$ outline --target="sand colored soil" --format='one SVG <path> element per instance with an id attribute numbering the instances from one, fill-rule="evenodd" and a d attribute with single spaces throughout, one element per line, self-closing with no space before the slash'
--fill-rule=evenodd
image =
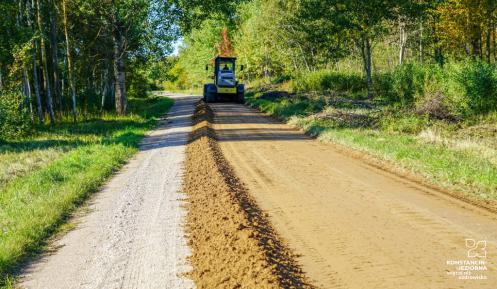
<path id="1" fill-rule="evenodd" d="M 331 145 L 314 140 L 297 130 L 243 105 L 231 103 L 215 103 L 210 105 L 215 117 L 213 126 L 221 151 L 260 208 L 267 213 L 270 221 L 292 251 L 299 255 L 297 260 L 312 284 L 321 288 L 337 288 L 362 289 L 366 288 L 399 289 L 497 288 L 497 216 L 493 213 L 413 181 L 370 165 L 362 159 L 351 157 Z M 486 267 L 471 270 L 452 265 L 454 260 L 483 261 Z M 475 279 L 458 278 L 469 271 Z M 477 256 L 472 253 L 476 248 L 481 251 Z"/>
<path id="2" fill-rule="evenodd" d="M 313 288 L 307 282 L 302 271 L 294 261 L 295 257 L 280 240 L 268 221 L 267 217 L 257 206 L 226 161 L 220 151 L 211 126 L 213 115 L 209 107 L 200 102 L 194 117 L 194 126 L 190 141 L 187 147 L 186 172 L 184 179 L 184 191 L 187 195 L 187 233 L 192 253 L 190 260 L 194 270 L 189 274 L 199 288 Z"/>

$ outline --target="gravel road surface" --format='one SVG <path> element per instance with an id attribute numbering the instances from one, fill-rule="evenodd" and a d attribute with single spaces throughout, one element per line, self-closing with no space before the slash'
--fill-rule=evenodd
<path id="1" fill-rule="evenodd" d="M 51 252 L 29 265 L 21 278 L 20 288 L 56 289 L 83 288 L 93 289 L 112 288 L 194 288 L 194 283 L 181 275 L 191 270 L 186 259 L 190 254 L 183 228 L 184 217 L 186 213 L 181 201 L 184 197 L 180 191 L 181 187 L 185 149 L 191 127 L 191 118 L 197 98 L 184 96 L 169 96 L 175 98 L 176 102 L 166 119 L 162 120 L 157 128 L 144 140 L 139 153 L 91 200 L 89 207 L 90 212 L 77 219 L 77 227 L 56 241 Z"/>

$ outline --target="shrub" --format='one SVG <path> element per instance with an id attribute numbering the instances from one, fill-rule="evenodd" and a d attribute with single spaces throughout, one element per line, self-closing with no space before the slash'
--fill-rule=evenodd
<path id="1" fill-rule="evenodd" d="M 147 97 L 147 92 L 151 90 L 153 87 L 153 83 L 142 73 L 136 73 L 127 79 L 127 92 L 129 96 L 130 97 L 139 98 L 143 98 Z"/>
<path id="2" fill-rule="evenodd" d="M 392 75 L 392 93 L 388 95 L 391 101 L 397 102 L 405 106 L 411 105 L 415 102 L 416 98 L 423 95 L 424 91 L 426 70 L 423 66 L 413 63 L 409 63 L 396 67 Z"/>
<path id="3" fill-rule="evenodd" d="M 464 65 L 462 70 L 456 75 L 456 80 L 459 84 L 464 92 L 467 103 L 467 107 L 472 114 L 486 113 L 497 109 L 497 80 L 495 67 L 484 62 L 478 61 L 469 62 Z"/>
<path id="4" fill-rule="evenodd" d="M 416 112 L 417 114 L 427 116 L 434 119 L 447 120 L 453 121 L 455 118 L 446 104 L 445 98 L 446 99 L 445 95 L 441 92 L 436 92 L 432 94 L 428 92 L 421 101 L 417 105 Z"/>
<path id="5" fill-rule="evenodd" d="M 395 99 L 393 87 L 393 78 L 392 73 L 386 72 L 385 73 L 381 73 L 375 74 L 374 78 L 373 79 L 373 90 L 376 96 L 376 97 L 389 100 L 394 99 Z"/>
<path id="6" fill-rule="evenodd" d="M 24 107 L 23 99 L 20 95 L 13 93 L 8 93 L 4 92 L 0 94 L 0 138 L 13 138 L 20 137 L 30 132 L 32 128 L 32 124 L 28 113 Z"/>
<path id="7" fill-rule="evenodd" d="M 368 87 L 362 75 L 350 73 L 345 74 L 339 72 L 324 70 L 313 72 L 299 76 L 294 82 L 294 90 L 299 91 L 316 91 L 323 92 L 328 91 L 357 93 L 363 91 Z"/>

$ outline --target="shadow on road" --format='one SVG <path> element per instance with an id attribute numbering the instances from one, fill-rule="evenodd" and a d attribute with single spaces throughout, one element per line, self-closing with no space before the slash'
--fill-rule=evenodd
<path id="1" fill-rule="evenodd" d="M 193 111 L 192 107 L 198 102 L 198 97 L 185 96 L 181 97 L 177 97 L 175 104 L 171 109 L 167 116 L 160 121 L 156 130 L 153 131 L 152 134 L 143 139 L 140 145 L 140 151 L 145 151 L 167 147 L 187 145 L 186 144 L 188 140 L 190 131 L 188 128 L 192 126 L 192 115 Z"/>

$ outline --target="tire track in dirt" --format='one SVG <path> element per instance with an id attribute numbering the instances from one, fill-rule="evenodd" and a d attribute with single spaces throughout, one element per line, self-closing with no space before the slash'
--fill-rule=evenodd
<path id="1" fill-rule="evenodd" d="M 215 117 L 214 128 L 223 154 L 259 205 L 268 215 L 280 235 L 295 253 L 299 254 L 298 260 L 313 284 L 326 288 L 407 288 L 497 288 L 497 258 L 497 220 L 496 215 L 416 183 L 387 173 L 337 151 L 335 147 L 312 139 L 300 132 L 242 105 L 223 103 L 211 104 Z M 448 275 L 458 269 L 446 261 L 469 259 L 465 239 L 486 240 L 487 258 L 470 260 L 485 260 L 488 270 L 483 272 L 489 278 L 485 280 L 467 280 Z"/>
<path id="2" fill-rule="evenodd" d="M 260 210 L 224 158 L 215 139 L 215 135 L 211 127 L 213 115 L 209 107 L 203 103 L 199 103 L 194 118 L 194 129 L 187 147 L 186 174 L 184 178 L 184 190 L 187 195 L 187 232 L 192 253 L 190 260 L 194 270 L 189 274 L 199 288 L 313 288 L 308 282 L 301 269 L 295 261 L 295 257 L 281 241 L 269 222 L 265 213 Z"/>

